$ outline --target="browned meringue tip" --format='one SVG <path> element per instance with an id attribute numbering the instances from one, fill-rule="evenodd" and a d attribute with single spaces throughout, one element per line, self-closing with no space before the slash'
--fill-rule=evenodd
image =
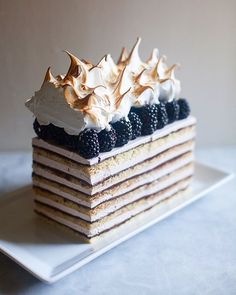
<path id="1" fill-rule="evenodd" d="M 159 73 L 158 72 L 159 62 L 157 62 L 155 66 L 151 72 L 151 75 L 154 80 L 159 80 Z"/>
<path id="2" fill-rule="evenodd" d="M 170 79 L 172 75 L 173 75 L 174 71 L 180 67 L 180 64 L 175 64 L 173 65 L 169 68 L 168 68 L 165 73 Z"/>
<path id="3" fill-rule="evenodd" d="M 116 81 L 115 81 L 114 85 L 115 87 L 113 93 L 115 96 L 119 96 L 122 95 L 120 91 L 121 91 L 122 84 L 123 82 L 124 74 L 126 70 L 127 67 L 125 66 L 119 74 Z"/>
<path id="4" fill-rule="evenodd" d="M 69 56 L 71 63 L 67 73 L 65 77 L 65 80 L 70 76 L 78 77 L 80 73 L 79 65 L 82 63 L 79 59 L 68 51 L 66 50 L 62 50 Z"/>
<path id="5" fill-rule="evenodd" d="M 128 51 L 126 48 L 127 47 L 123 47 L 120 55 L 118 59 L 117 64 L 119 64 L 125 62 L 125 61 L 128 57 L 129 56 Z"/>
<path id="6" fill-rule="evenodd" d="M 154 48 L 146 62 L 147 63 L 148 63 L 154 59 L 154 58 L 158 58 L 159 54 L 159 50 L 156 48 Z"/>
<path id="7" fill-rule="evenodd" d="M 140 96 L 145 90 L 149 89 L 153 90 L 153 88 L 149 85 L 144 85 L 146 86 L 139 85 L 141 86 L 137 89 L 135 91 L 136 96 Z"/>
<path id="8" fill-rule="evenodd" d="M 105 54 L 94 67 L 101 67 L 101 64 L 105 61 L 107 61 L 107 58 L 108 54 Z"/>
<path id="9" fill-rule="evenodd" d="M 140 80 L 143 74 L 146 70 L 147 69 L 143 69 L 134 79 L 135 83 L 140 83 Z"/>
<path id="10" fill-rule="evenodd" d="M 134 45 L 127 59 L 127 61 L 128 63 L 131 59 L 135 51 L 138 51 L 139 47 L 140 44 L 142 39 L 140 38 L 142 37 L 138 37 L 137 40 Z"/>
<path id="11" fill-rule="evenodd" d="M 86 64 L 89 65 L 94 66 L 92 62 L 90 60 L 82 59 L 81 61 Z"/>
<path id="12" fill-rule="evenodd" d="M 129 89 L 122 94 L 118 95 L 115 99 L 115 105 L 117 109 L 120 105 L 122 101 L 125 96 L 131 89 L 131 86 Z"/>
<path id="13" fill-rule="evenodd" d="M 47 71 L 46 72 L 44 80 L 41 87 L 42 88 L 44 84 L 48 82 L 55 83 L 57 82 L 56 77 L 55 79 L 51 72 L 51 67 L 48 67 Z"/>
<path id="14" fill-rule="evenodd" d="M 159 83 L 161 84 L 165 82 L 170 80 L 169 76 L 168 78 L 159 79 Z"/>

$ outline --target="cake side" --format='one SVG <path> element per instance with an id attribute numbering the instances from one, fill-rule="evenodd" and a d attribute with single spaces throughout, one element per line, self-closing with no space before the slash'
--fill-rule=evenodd
<path id="1" fill-rule="evenodd" d="M 88 166 L 92 166 L 93 165 L 98 164 L 109 158 L 115 158 L 116 155 L 125 153 L 125 152 L 135 148 L 148 142 L 154 141 L 160 138 L 162 138 L 172 133 L 190 126 L 196 126 L 196 119 L 192 116 L 188 116 L 187 118 L 171 123 L 156 131 L 153 134 L 139 137 L 129 142 L 125 145 L 119 148 L 115 148 L 111 151 L 102 153 L 99 154 L 99 157 L 95 157 L 91 159 L 86 159 L 80 156 L 78 152 L 71 150 L 60 145 L 43 140 L 39 138 L 33 138 L 32 142 L 32 146 L 35 147 L 41 148 L 45 150 L 51 151 L 56 154 L 57 154 L 74 161 L 81 164 L 81 168 Z"/>
<path id="2" fill-rule="evenodd" d="M 134 230 L 138 229 L 153 220 L 160 219 L 164 218 L 167 214 L 167 216 L 173 211 L 177 209 L 178 207 L 183 205 L 191 199 L 191 188 L 187 188 L 182 190 L 168 198 L 158 203 L 153 207 L 138 214 L 127 220 L 123 223 L 112 228 L 111 230 L 105 231 L 99 235 L 90 238 L 85 235 L 81 233 L 76 229 L 67 225 L 63 222 L 63 218 L 57 218 L 53 219 L 52 215 L 48 214 L 48 212 L 44 211 L 42 207 L 37 209 L 37 203 L 35 210 L 38 215 L 42 217 L 42 221 L 46 222 L 67 232 L 69 232 L 77 236 L 82 241 L 86 243 L 98 243 L 104 239 L 115 240 L 119 237 L 126 235 Z"/>
<path id="3" fill-rule="evenodd" d="M 85 237 L 86 237 L 89 242 L 91 242 L 92 238 L 102 236 L 103 233 L 111 231 L 116 227 L 120 226 L 127 221 L 131 219 L 137 215 L 141 213 L 149 210 L 153 208 L 157 205 L 164 205 L 160 202 L 168 202 L 168 200 L 173 198 L 173 202 L 176 202 L 175 197 L 177 195 L 181 196 L 184 191 L 188 188 L 191 178 L 183 181 L 171 187 L 149 197 L 149 201 L 145 200 L 141 200 L 138 202 L 125 207 L 116 212 L 108 217 L 96 222 L 92 223 L 87 223 L 83 220 L 76 217 L 68 214 L 62 211 L 46 205 L 36 202 L 35 205 L 35 210 L 39 213 L 56 221 L 74 230 Z"/>
<path id="4" fill-rule="evenodd" d="M 98 205 L 108 200 L 113 199 L 117 197 L 153 181 L 154 181 L 165 175 L 175 171 L 175 170 L 193 162 L 194 157 L 192 152 L 190 151 L 174 158 L 174 159 L 167 161 L 163 164 L 157 166 L 147 173 L 140 174 L 136 176 L 133 176 L 121 182 L 118 182 L 109 188 L 95 194 L 91 196 L 80 191 L 75 188 L 77 187 L 72 188 L 70 186 L 68 186 L 59 181 L 56 182 L 46 178 L 45 176 L 40 176 L 36 174 L 33 175 L 33 184 L 35 188 L 41 188 L 47 191 L 54 193 L 72 201 L 76 203 L 84 206 L 89 208 L 93 208 Z"/>
<path id="5" fill-rule="evenodd" d="M 90 209 L 86 206 L 79 204 L 64 197 L 60 194 L 56 194 L 44 189 L 35 186 L 35 191 L 36 195 L 35 200 L 41 203 L 45 203 L 52 207 L 54 207 L 69 214 L 79 217 L 87 221 L 93 222 L 102 218 L 124 206 L 128 204 L 136 201 L 143 198 L 147 198 L 148 196 L 164 189 L 180 181 L 193 175 L 193 163 L 188 164 L 183 166 L 175 171 L 146 184 L 140 186 L 124 194 L 105 200 L 96 206 Z"/>
<path id="6" fill-rule="evenodd" d="M 145 144 L 141 144 L 136 147 L 108 158 L 105 160 L 95 165 L 89 166 L 79 163 L 75 160 L 75 156 L 74 152 L 69 158 L 69 155 L 60 151 L 60 154 L 52 151 L 53 148 L 51 144 L 49 151 L 46 146 L 42 148 L 37 146 L 35 140 L 33 145 L 34 151 L 33 156 L 33 160 L 37 163 L 51 167 L 64 172 L 68 172 L 68 167 L 70 167 L 70 174 L 84 181 L 89 184 L 94 185 L 115 174 L 129 168 L 158 154 L 175 146 L 194 139 L 195 133 L 194 119 L 192 119 L 187 126 L 178 130 L 172 132 L 172 128 L 168 128 L 169 133 L 166 135 L 149 141 Z"/>

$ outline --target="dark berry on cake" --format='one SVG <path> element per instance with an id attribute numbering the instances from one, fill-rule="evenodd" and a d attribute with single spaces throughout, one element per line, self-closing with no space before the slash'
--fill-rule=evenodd
<path id="1" fill-rule="evenodd" d="M 162 102 L 161 101 L 159 105 L 157 105 L 158 111 L 157 118 L 158 120 L 157 125 L 157 129 L 161 129 L 162 128 L 168 124 L 168 115 L 167 113 L 165 104 Z"/>
<path id="2" fill-rule="evenodd" d="M 42 128 L 37 119 L 37 117 L 34 121 L 33 126 L 35 132 L 37 136 L 41 138 Z"/>
<path id="3" fill-rule="evenodd" d="M 100 150 L 100 152 L 107 152 L 112 150 L 115 146 L 117 138 L 116 133 L 116 132 L 111 126 L 111 129 L 109 130 L 104 129 L 98 133 L 98 138 Z"/>
<path id="4" fill-rule="evenodd" d="M 64 144 L 62 144 L 72 150 L 77 151 L 78 149 L 79 136 L 77 135 L 70 135 L 66 133 L 65 132 L 64 140 Z"/>
<path id="5" fill-rule="evenodd" d="M 182 98 L 181 98 L 176 102 L 178 102 L 179 108 L 179 120 L 184 119 L 188 117 L 190 113 L 190 107 L 186 99 Z"/>
<path id="6" fill-rule="evenodd" d="M 132 126 L 132 135 L 131 140 L 135 139 L 139 136 L 141 136 L 142 124 L 141 120 L 140 119 L 138 114 L 134 112 L 130 112 L 128 116 L 129 119 Z"/>
<path id="7" fill-rule="evenodd" d="M 174 99 L 171 101 L 166 103 L 166 109 L 168 116 L 168 123 L 172 123 L 177 120 L 178 120 L 179 114 L 179 105 L 175 99 Z"/>
<path id="8" fill-rule="evenodd" d="M 34 130 L 38 137 L 44 140 L 53 140 L 55 131 L 54 128 L 53 124 L 45 125 L 40 125 L 37 119 L 38 118 L 36 118 L 33 124 L 33 126 Z"/>
<path id="9" fill-rule="evenodd" d="M 141 132 L 142 135 L 148 135 L 153 133 L 157 128 L 157 115 L 158 111 L 157 106 L 153 104 L 154 105 L 148 105 L 138 108 L 132 108 L 133 111 L 138 114 L 142 123 L 142 127 Z"/>
<path id="10" fill-rule="evenodd" d="M 52 140 L 53 141 L 57 144 L 62 145 L 66 145 L 67 139 L 70 136 L 63 130 L 65 129 L 52 125 L 54 124 L 50 124 L 49 127 L 48 132 L 48 140 Z"/>
<path id="11" fill-rule="evenodd" d="M 116 133 L 117 138 L 115 147 L 120 147 L 128 143 L 132 136 L 132 126 L 130 122 L 131 121 L 127 121 L 124 119 L 122 119 L 112 124 L 112 126 L 116 132 Z"/>
<path id="12" fill-rule="evenodd" d="M 92 157 L 97 157 L 99 154 L 99 147 L 98 134 L 96 130 L 92 129 L 86 129 L 80 133 L 78 137 L 78 151 L 81 156 L 87 159 L 94 158 Z"/>
<path id="13" fill-rule="evenodd" d="M 33 124 L 34 130 L 38 137 L 46 141 L 51 141 L 55 143 L 60 145 L 67 146 L 74 149 L 76 148 L 75 142 L 76 136 L 73 136 L 66 133 L 63 128 L 58 127 L 52 124 L 44 125 L 40 125 L 37 119 L 36 118 Z"/>

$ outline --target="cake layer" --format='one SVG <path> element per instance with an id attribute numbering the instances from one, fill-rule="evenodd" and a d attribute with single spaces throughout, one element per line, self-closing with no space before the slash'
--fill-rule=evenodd
<path id="1" fill-rule="evenodd" d="M 184 154 L 166 162 L 163 164 L 156 167 L 137 176 L 134 176 L 103 191 L 92 196 L 89 196 L 81 192 L 45 178 L 34 174 L 33 177 L 33 185 L 58 195 L 62 197 L 72 201 L 78 204 L 89 208 L 93 208 L 100 204 L 113 198 L 117 197 L 137 188 L 141 186 L 157 180 L 165 175 L 170 173 L 180 168 L 193 161 L 193 152 L 188 152 Z"/>
<path id="2" fill-rule="evenodd" d="M 79 179 L 83 180 L 89 184 L 94 185 L 120 172 L 157 155 L 175 146 L 191 140 L 195 137 L 195 126 L 190 126 L 171 133 L 163 137 L 138 146 L 123 153 L 118 154 L 105 160 L 102 162 L 92 166 L 87 166 L 70 159 L 64 156 L 56 154 L 55 152 L 34 146 L 33 157 L 34 161 L 41 164 L 69 174 Z"/>
<path id="3" fill-rule="evenodd" d="M 80 218 L 87 221 L 92 222 L 96 221 L 108 215 L 125 206 L 143 198 L 147 198 L 148 196 L 158 192 L 184 179 L 193 175 L 193 165 L 194 164 L 190 163 L 161 178 L 157 180 L 141 186 L 125 194 L 118 197 L 114 198 L 99 205 L 92 209 L 79 205 L 78 204 L 60 196 L 40 188 L 34 188 L 35 194 L 35 200 L 55 208 L 72 215 Z"/>
<path id="4" fill-rule="evenodd" d="M 168 125 L 161 129 L 156 131 L 154 134 L 147 136 L 143 136 L 131 141 L 127 144 L 123 146 L 118 148 L 114 148 L 112 151 L 104 153 L 100 153 L 99 157 L 91 159 L 86 159 L 80 156 L 79 154 L 66 149 L 66 148 L 52 144 L 38 138 L 33 138 L 32 142 L 33 146 L 39 147 L 53 152 L 68 158 L 82 164 L 90 166 L 101 162 L 108 158 L 116 156 L 118 154 L 123 153 L 138 146 L 165 136 L 171 133 L 186 127 L 196 124 L 196 119 L 190 115 L 189 117 L 183 120 L 177 121 L 173 123 Z"/>
<path id="5" fill-rule="evenodd" d="M 176 158 L 188 152 L 191 152 L 191 157 L 193 157 L 192 151 L 194 147 L 194 141 L 190 141 L 173 147 L 161 153 L 156 156 L 123 171 L 107 179 L 96 185 L 92 186 L 77 178 L 68 174 L 45 166 L 37 163 L 33 163 L 33 168 L 34 174 L 45 178 L 51 181 L 56 182 L 63 185 L 71 188 L 77 191 L 79 191 L 88 195 L 94 195 L 104 191 L 114 186 L 118 183 L 126 182 L 126 186 L 119 187 L 123 194 L 128 188 L 134 184 L 130 179 L 135 176 L 143 174 L 146 172 L 154 169 L 166 162 Z M 114 194 L 114 190 L 112 193 Z"/>
<path id="6" fill-rule="evenodd" d="M 182 205 L 184 206 L 188 201 L 191 201 L 191 191 L 188 187 L 179 192 L 153 206 L 153 207 L 142 212 L 138 214 L 127 220 L 121 224 L 117 225 L 110 229 L 96 236 L 88 238 L 85 235 L 62 223 L 59 223 L 50 217 L 49 217 L 44 214 L 42 214 L 38 211 L 39 216 L 42 216 L 43 220 L 49 223 L 53 226 L 57 226 L 59 228 L 79 237 L 83 241 L 87 243 L 93 243 L 101 241 L 105 239 L 109 238 L 109 240 L 117 240 L 117 237 L 121 235 L 127 235 L 130 231 L 132 232 L 137 229 L 141 227 L 145 224 L 152 222 L 156 223 L 156 220 L 164 218 L 176 210 L 176 208 Z"/>
<path id="7" fill-rule="evenodd" d="M 175 197 L 181 190 L 185 190 L 188 186 L 191 180 L 191 177 L 189 177 L 155 194 L 154 194 L 130 204 L 103 218 L 98 221 L 91 223 L 89 223 L 79 218 L 63 212 L 59 210 L 43 204 L 38 202 L 35 203 L 35 211 L 48 217 L 55 221 L 56 221 L 73 229 L 88 238 L 91 238 L 99 235 L 121 224 L 140 213 L 149 209 L 158 204 L 161 205 L 162 201 L 168 198 L 172 197 L 174 202 Z"/>

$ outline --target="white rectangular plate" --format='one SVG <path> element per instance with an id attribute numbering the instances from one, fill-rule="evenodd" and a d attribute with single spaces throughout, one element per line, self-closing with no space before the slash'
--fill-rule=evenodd
<path id="1" fill-rule="evenodd" d="M 52 283 L 74 271 L 114 247 L 161 220 L 196 200 L 233 177 L 233 175 L 207 166 L 196 162 L 196 170 L 193 182 L 191 195 L 184 199 L 180 204 L 158 216 L 152 215 L 145 219 L 135 225 L 125 227 L 119 234 L 111 238 L 103 240 L 94 244 L 87 244 L 83 243 L 74 235 L 61 229 L 46 223 L 33 212 L 32 191 L 29 186 L 0 198 L 0 251 L 8 256 L 39 279 L 48 283 Z"/>

